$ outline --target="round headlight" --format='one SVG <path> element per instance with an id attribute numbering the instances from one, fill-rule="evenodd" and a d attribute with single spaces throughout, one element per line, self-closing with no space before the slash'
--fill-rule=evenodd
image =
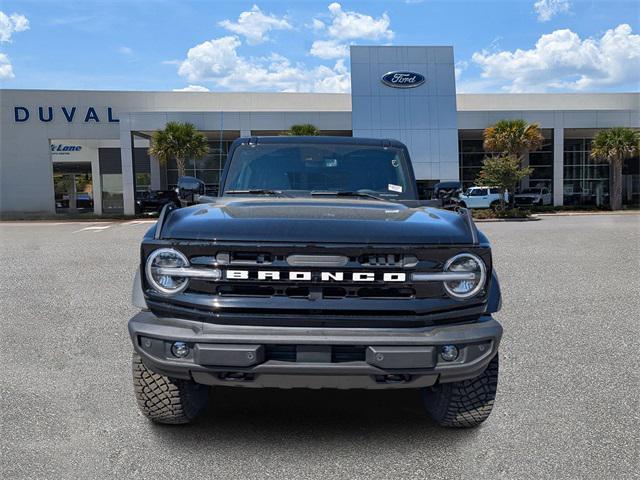
<path id="1" fill-rule="evenodd" d="M 154 251 L 148 256 L 146 264 L 146 277 L 153 289 L 163 294 L 171 295 L 181 292 L 187 288 L 189 278 L 176 276 L 171 274 L 171 269 L 186 268 L 190 265 L 186 256 L 180 252 L 170 248 L 163 248 Z"/>
<path id="2" fill-rule="evenodd" d="M 469 275 L 469 279 L 453 280 L 444 282 L 444 287 L 446 291 L 451 297 L 459 299 L 469 298 L 475 295 L 481 291 L 485 283 L 486 275 L 486 267 L 483 261 L 478 257 L 472 254 L 467 253 L 463 253 L 450 258 L 446 263 L 444 267 L 444 271 L 450 273 L 472 273 L 473 276 Z"/>

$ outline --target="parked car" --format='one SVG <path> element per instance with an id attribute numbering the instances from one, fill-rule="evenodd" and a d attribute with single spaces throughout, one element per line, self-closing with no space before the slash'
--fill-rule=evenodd
<path id="1" fill-rule="evenodd" d="M 530 188 L 524 189 L 520 192 L 514 195 L 514 200 L 516 205 L 535 205 L 539 206 L 544 205 L 552 205 L 552 196 L 550 190 L 546 188 L 535 187 L 537 188 Z"/>
<path id="2" fill-rule="evenodd" d="M 137 213 L 159 213 L 166 204 L 170 202 L 177 204 L 179 204 L 178 194 L 173 190 L 154 190 L 150 191 L 136 192 L 136 207 Z"/>
<path id="3" fill-rule="evenodd" d="M 76 193 L 76 209 L 83 209 L 92 210 L 94 205 L 93 199 L 90 193 L 82 192 Z M 66 193 L 61 194 L 55 194 L 55 207 L 58 209 L 66 209 L 70 208 L 70 196 Z"/>
<path id="4" fill-rule="evenodd" d="M 458 205 L 459 197 L 462 192 L 462 186 L 461 182 L 455 181 L 450 181 L 448 182 L 440 182 L 433 186 L 433 198 L 441 201 L 443 207 Z"/>
<path id="5" fill-rule="evenodd" d="M 493 187 L 487 187 L 477 186 L 475 187 L 471 187 L 463 194 L 459 195 L 460 205 L 461 207 L 476 209 L 491 208 L 496 209 L 500 204 L 500 189 Z M 508 192 L 505 192 L 505 202 L 509 202 L 509 196 Z"/>

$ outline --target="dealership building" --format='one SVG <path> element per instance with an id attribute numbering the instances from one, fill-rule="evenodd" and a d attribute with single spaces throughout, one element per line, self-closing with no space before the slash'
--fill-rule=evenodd
<path id="1" fill-rule="evenodd" d="M 420 46 L 355 46 L 351 48 L 351 94 L 305 93 L 154 92 L 94 91 L 0 90 L 0 213 L 90 211 L 100 214 L 135 213 L 136 199 L 149 190 L 166 190 L 176 185 L 177 171 L 175 163 L 161 164 L 147 153 L 150 136 L 169 121 L 190 122 L 209 139 L 210 151 L 205 158 L 189 161 L 188 173 L 202 179 L 211 190 L 216 188 L 231 142 L 241 136 L 280 135 L 295 124 L 312 123 L 324 134 L 397 139 L 408 145 L 420 190 L 426 194 L 436 182 L 460 180 L 465 187 L 472 185 L 487 154 L 482 147 L 482 130 L 501 119 L 522 119 L 539 125 L 546 141 L 538 151 L 529 153 L 523 161 L 535 170 L 522 186 L 549 188 L 555 205 L 579 204 L 596 205 L 609 203 L 609 166 L 589 158 L 590 141 L 599 130 L 620 126 L 640 129 L 640 93 L 553 94 L 465 94 L 456 92 L 453 48 Z M 623 204 L 638 206 L 640 195 L 639 158 L 626 161 L 623 168 Z M 399 78 L 387 73 L 400 72 Z"/>

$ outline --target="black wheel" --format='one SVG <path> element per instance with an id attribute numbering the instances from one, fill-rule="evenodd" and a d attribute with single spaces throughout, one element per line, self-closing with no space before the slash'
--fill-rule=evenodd
<path id="1" fill-rule="evenodd" d="M 459 202 L 459 206 L 463 208 L 467 208 L 467 206 L 465 202 L 464 201 L 460 201 L 462 202 Z"/>
<path id="2" fill-rule="evenodd" d="M 474 427 L 485 421 L 489 416 L 492 410 L 497 390 L 499 365 L 498 353 L 496 354 L 482 374 L 475 378 L 458 382 L 440 384 L 433 387 L 423 389 L 423 397 L 425 408 L 432 418 L 441 426 L 463 428 Z"/>
<path id="3" fill-rule="evenodd" d="M 134 353 L 132 360 L 133 383 L 138 406 L 142 413 L 149 419 L 157 423 L 170 424 L 183 424 L 192 422 L 206 407 L 208 399 L 209 387 L 186 380 L 175 379 L 152 372 L 142 362 L 140 357 Z"/>
<path id="4" fill-rule="evenodd" d="M 490 208 L 494 210 L 494 211 L 498 211 L 502 210 L 502 208 L 500 202 L 501 201 L 494 201 L 490 204 Z"/>

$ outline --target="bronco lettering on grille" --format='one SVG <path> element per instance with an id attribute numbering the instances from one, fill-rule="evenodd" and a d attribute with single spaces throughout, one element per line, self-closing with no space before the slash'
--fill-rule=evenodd
<path id="1" fill-rule="evenodd" d="M 373 282 L 377 280 L 387 282 L 406 282 L 406 273 L 400 272 L 358 272 L 324 271 L 315 273 L 310 271 L 273 271 L 261 270 L 257 271 L 241 270 L 226 270 L 225 277 L 228 280 L 246 280 L 269 281 L 309 281 L 332 282 Z"/>

